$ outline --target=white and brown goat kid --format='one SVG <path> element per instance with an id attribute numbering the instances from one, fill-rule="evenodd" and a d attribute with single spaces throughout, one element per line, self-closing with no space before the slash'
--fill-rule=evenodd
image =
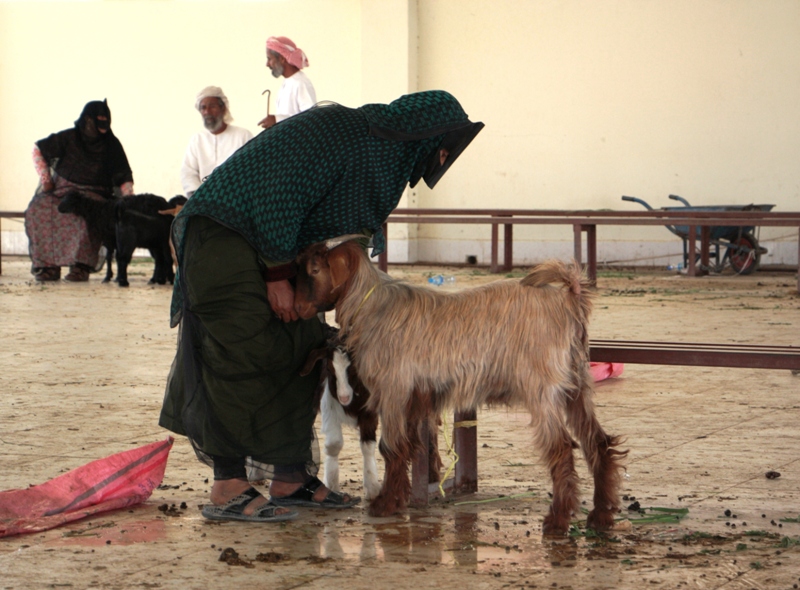
<path id="1" fill-rule="evenodd" d="M 302 376 L 309 374 L 317 362 L 321 363 L 320 381 L 317 393 L 317 400 L 320 413 L 325 455 L 323 480 L 326 486 L 334 491 L 340 491 L 339 476 L 339 455 L 344 446 L 343 426 L 358 429 L 363 462 L 363 484 L 365 499 L 370 500 L 378 496 L 381 487 L 375 453 L 378 417 L 375 411 L 367 406 L 370 394 L 358 376 L 349 354 L 338 338 L 338 330 L 328 326 L 326 346 L 311 352 L 301 372 Z M 435 428 L 431 433 L 429 448 L 429 481 L 438 481 L 442 464 L 438 451 L 438 440 Z"/>
<path id="2" fill-rule="evenodd" d="M 370 500 L 378 495 L 380 488 L 377 463 L 375 458 L 376 436 L 378 418 L 376 412 L 367 410 L 366 404 L 370 394 L 356 374 L 346 350 L 337 342 L 335 329 L 329 327 L 329 335 L 326 346 L 311 352 L 300 374 L 307 375 L 318 361 L 321 365 L 320 382 L 317 392 L 325 452 L 323 482 L 333 491 L 340 491 L 339 476 L 339 455 L 344 445 L 343 426 L 358 429 L 363 460 L 363 486 L 366 499 Z"/>
<path id="3" fill-rule="evenodd" d="M 348 241 L 330 249 L 323 243 L 311 246 L 299 256 L 294 308 L 306 319 L 319 312 L 336 308 L 336 318 L 360 379 L 372 394 L 368 407 L 378 412 L 382 428 L 380 449 L 387 466 L 380 494 L 370 502 L 370 515 L 385 516 L 405 508 L 411 491 L 407 464 L 420 444 L 418 424 L 445 410 L 471 410 L 488 403 L 524 407 L 531 415 L 535 438 L 553 480 L 553 502 L 542 526 L 544 534 L 565 534 L 579 506 L 578 477 L 574 465 L 572 432 L 577 437 L 594 479 L 594 506 L 587 519 L 588 526 L 598 531 L 610 528 L 619 509 L 620 460 L 627 452 L 618 450 L 619 438 L 606 434 L 595 417 L 588 351 L 588 321 L 591 309 L 590 294 L 577 266 L 549 260 L 520 281 L 504 280 L 450 294 L 381 277 L 358 244 Z"/>

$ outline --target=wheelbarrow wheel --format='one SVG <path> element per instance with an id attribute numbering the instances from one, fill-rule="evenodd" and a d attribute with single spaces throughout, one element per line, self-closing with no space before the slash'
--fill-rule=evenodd
<path id="1" fill-rule="evenodd" d="M 759 266 L 760 262 L 761 252 L 757 240 L 750 232 L 743 234 L 730 242 L 727 252 L 729 261 L 732 269 L 738 274 L 747 275 L 753 273 Z"/>

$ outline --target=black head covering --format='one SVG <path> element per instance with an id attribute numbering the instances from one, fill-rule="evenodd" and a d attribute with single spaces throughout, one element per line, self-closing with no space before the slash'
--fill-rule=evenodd
<path id="1" fill-rule="evenodd" d="M 370 135 L 396 141 L 415 141 L 443 136 L 434 149 L 418 162 L 409 179 L 409 185 L 412 189 L 422 177 L 431 189 L 485 125 L 481 122 L 471 122 L 459 103 L 453 96 L 444 91 L 430 91 L 408 96 L 423 97 L 415 102 L 400 99 L 387 105 L 377 104 L 366 105 L 360 109 L 368 118 Z M 439 150 L 445 148 L 450 152 L 444 164 L 439 164 Z"/>
<path id="2" fill-rule="evenodd" d="M 92 119 L 95 125 L 98 130 L 107 129 L 110 133 L 111 115 L 110 110 L 107 104 L 107 98 L 102 101 L 92 101 L 86 104 L 78 120 L 75 121 L 76 128 L 84 135 L 86 122 L 87 119 Z M 99 116 L 104 116 L 107 120 L 98 120 Z"/>
<path id="3" fill-rule="evenodd" d="M 110 128 L 111 114 L 106 100 L 89 102 L 85 105 L 73 128 L 56 133 L 36 142 L 45 160 L 54 167 L 59 176 L 77 184 L 102 188 L 107 196 L 111 195 L 113 187 L 132 181 L 132 173 L 123 147 Z M 90 118 L 98 130 L 105 128 L 106 132 L 87 132 L 87 122 Z M 99 116 L 104 116 L 106 120 L 98 120 Z"/>

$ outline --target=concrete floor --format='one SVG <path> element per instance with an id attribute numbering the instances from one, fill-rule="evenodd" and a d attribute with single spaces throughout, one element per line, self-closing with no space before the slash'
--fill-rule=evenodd
<path id="1" fill-rule="evenodd" d="M 391 518 L 370 518 L 363 507 L 334 513 L 305 509 L 297 521 L 281 524 L 211 523 L 198 510 L 207 500 L 210 474 L 181 437 L 175 441 L 163 483 L 146 503 L 38 533 L 0 539 L 0 588 L 418 588 L 653 588 L 788 589 L 800 586 L 800 377 L 781 371 L 626 365 L 623 376 L 596 385 L 600 421 L 609 432 L 625 435 L 630 453 L 624 485 L 625 507 L 637 502 L 647 518 L 660 514 L 651 508 L 689 509 L 679 521 L 645 522 L 640 511 L 622 511 L 632 524 L 605 537 L 588 536 L 578 517 L 570 538 L 543 541 L 540 523 L 548 507 L 549 479 L 532 448 L 527 416 L 513 410 L 479 411 L 479 493 L 446 500 Z M 166 376 L 174 353 L 176 333 L 168 328 L 169 287 L 146 286 L 147 264 L 135 264 L 129 290 L 102 284 L 96 274 L 88 284 L 34 284 L 25 259 L 5 257 L 0 282 L 0 384 L 1 489 L 22 488 L 45 481 L 92 460 L 167 437 L 156 424 Z M 800 300 L 794 291 L 796 275 L 759 273 L 749 277 L 718 276 L 689 278 L 667 273 L 609 273 L 600 277 L 591 337 L 800 345 Z M 423 282 L 430 273 L 456 274 L 456 289 L 490 279 L 482 271 L 396 267 L 390 273 Z M 361 494 L 361 457 L 351 434 L 342 453 L 342 477 L 347 492 Z M 591 508 L 591 483 L 583 463 L 578 462 L 586 508 Z M 777 479 L 765 478 L 767 471 L 781 472 Z"/>

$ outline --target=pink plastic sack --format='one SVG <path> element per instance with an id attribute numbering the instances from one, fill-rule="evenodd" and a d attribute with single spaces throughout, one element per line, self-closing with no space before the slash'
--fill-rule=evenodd
<path id="1" fill-rule="evenodd" d="M 590 370 L 595 382 L 598 382 L 608 378 L 617 377 L 622 374 L 624 367 L 624 363 L 592 362 L 590 362 Z"/>
<path id="2" fill-rule="evenodd" d="M 97 460 L 66 473 L 42 484 L 25 489 L 0 491 L 0 537 L 46 530 L 76 520 L 102 512 L 134 505 L 145 501 L 162 481 L 169 453 L 174 439 L 170 437 L 164 440 Z"/>

